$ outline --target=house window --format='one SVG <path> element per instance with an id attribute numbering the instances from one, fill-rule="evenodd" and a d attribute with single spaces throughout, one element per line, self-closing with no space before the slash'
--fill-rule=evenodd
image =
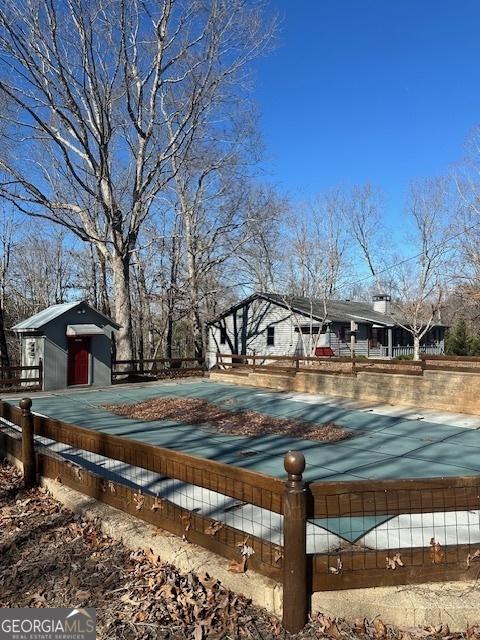
<path id="1" fill-rule="evenodd" d="M 267 346 L 274 346 L 275 342 L 275 329 L 273 326 L 269 326 L 268 328 L 267 326 Z"/>
<path id="2" fill-rule="evenodd" d="M 224 345 L 225 344 L 227 343 L 227 331 L 225 327 L 221 327 L 220 330 L 220 344 Z"/>

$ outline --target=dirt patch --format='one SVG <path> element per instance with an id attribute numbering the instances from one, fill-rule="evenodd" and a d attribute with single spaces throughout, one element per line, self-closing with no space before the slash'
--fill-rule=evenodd
<path id="1" fill-rule="evenodd" d="M 158 398 L 135 404 L 111 405 L 103 405 L 104 409 L 125 417 L 147 421 L 168 419 L 181 422 L 186 421 L 190 424 L 212 426 L 217 432 L 235 435 L 254 436 L 269 434 L 273 434 L 327 442 L 335 442 L 352 437 L 353 433 L 331 422 L 319 425 L 303 421 L 278 418 L 247 410 L 230 411 L 201 399 L 165 397 L 167 398 Z"/>

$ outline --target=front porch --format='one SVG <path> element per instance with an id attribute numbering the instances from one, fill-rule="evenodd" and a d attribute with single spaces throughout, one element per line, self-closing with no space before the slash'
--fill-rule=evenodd
<path id="1" fill-rule="evenodd" d="M 411 333 L 401 327 L 384 326 L 362 323 L 358 323 L 355 341 L 355 355 L 370 358 L 394 358 L 414 355 L 413 337 Z M 297 355 L 308 355 L 300 352 L 301 350 L 313 355 L 317 346 L 331 347 L 336 357 L 352 357 L 350 324 L 334 322 L 324 328 L 318 336 L 320 326 L 302 327 L 303 339 L 297 350 Z M 423 336 L 420 346 L 420 354 L 442 355 L 444 351 L 444 339 L 439 327 L 433 327 Z M 308 341 L 311 337 L 311 348 L 309 348 Z M 307 330 L 310 335 L 306 336 Z"/>

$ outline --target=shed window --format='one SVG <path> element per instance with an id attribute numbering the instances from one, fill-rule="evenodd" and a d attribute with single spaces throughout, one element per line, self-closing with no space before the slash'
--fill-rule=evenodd
<path id="1" fill-rule="evenodd" d="M 275 342 L 275 328 L 276 327 L 270 326 L 268 327 L 267 328 L 267 346 L 274 346 Z"/>
<path id="2" fill-rule="evenodd" d="M 220 344 L 226 344 L 227 340 L 227 332 L 225 327 L 221 327 L 220 330 Z"/>

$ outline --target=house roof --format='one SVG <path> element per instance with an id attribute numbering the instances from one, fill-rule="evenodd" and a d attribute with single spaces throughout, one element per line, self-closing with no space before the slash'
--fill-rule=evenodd
<path id="1" fill-rule="evenodd" d="M 364 322 L 370 324 L 376 324 L 387 327 L 393 327 L 399 323 L 389 315 L 374 310 L 371 303 L 366 302 L 331 300 L 324 301 L 319 299 L 312 299 L 295 296 L 285 296 L 280 294 L 260 292 L 252 295 L 226 310 L 214 319 L 212 323 L 216 322 L 229 315 L 236 310 L 256 299 L 261 298 L 305 316 L 321 322 Z M 435 326 L 444 326 L 438 324 Z"/>
<path id="2" fill-rule="evenodd" d="M 307 298 L 293 296 L 287 297 L 277 294 L 266 294 L 262 293 L 260 296 L 271 301 L 298 312 L 309 317 L 311 315 L 316 319 L 320 321 L 343 322 L 347 321 L 364 322 L 386 326 L 395 326 L 395 321 L 390 316 L 373 310 L 371 303 L 363 302 L 349 301 L 327 300 L 326 303 L 322 300 L 311 300 Z"/>
<path id="3" fill-rule="evenodd" d="M 111 319 L 84 301 L 81 300 L 67 303 L 53 305 L 43 310 L 24 320 L 12 327 L 12 330 L 19 333 L 29 331 L 34 331 L 39 329 L 69 311 L 83 304 L 88 307 L 105 320 L 105 321 L 116 329 L 121 327 Z"/>

